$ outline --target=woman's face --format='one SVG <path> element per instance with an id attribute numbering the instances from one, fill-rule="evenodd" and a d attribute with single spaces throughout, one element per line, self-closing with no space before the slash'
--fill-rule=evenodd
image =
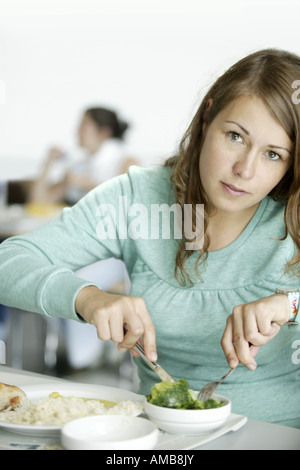
<path id="1" fill-rule="evenodd" d="M 84 148 L 90 153 L 92 154 L 98 151 L 103 141 L 107 139 L 111 134 L 110 130 L 106 127 L 100 128 L 93 120 L 88 114 L 85 114 L 82 119 L 81 123 L 79 127 L 78 132 L 79 145 Z"/>
<path id="2" fill-rule="evenodd" d="M 230 213 L 253 211 L 264 197 L 278 184 L 292 163 L 292 143 L 282 126 L 273 118 L 263 101 L 254 96 L 242 96 L 223 109 L 207 127 L 204 126 L 205 137 L 199 160 L 200 178 L 209 202 L 209 209 Z"/>

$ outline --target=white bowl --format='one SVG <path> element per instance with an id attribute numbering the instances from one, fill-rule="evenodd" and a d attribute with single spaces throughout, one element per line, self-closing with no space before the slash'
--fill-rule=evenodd
<path id="1" fill-rule="evenodd" d="M 206 409 L 202 410 L 184 410 L 168 408 L 153 405 L 148 402 L 145 403 L 145 412 L 148 416 L 150 420 L 162 430 L 172 434 L 193 435 L 199 435 L 208 433 L 222 426 L 226 421 L 230 415 L 231 411 L 231 403 L 229 399 L 220 395 L 215 395 L 214 398 L 225 403 L 225 405 L 219 408 Z"/>
<path id="2" fill-rule="evenodd" d="M 115 449 L 122 450 L 150 450 L 154 448 L 158 440 L 159 431 L 153 423 L 144 418 L 131 416 L 109 415 L 100 415 L 81 418 L 76 419 L 67 423 L 62 427 L 61 434 L 61 439 L 63 447 L 68 450 L 111 450 Z"/>

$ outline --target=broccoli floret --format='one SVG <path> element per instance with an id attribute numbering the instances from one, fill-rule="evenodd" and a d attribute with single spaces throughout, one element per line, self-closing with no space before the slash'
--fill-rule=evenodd
<path id="1" fill-rule="evenodd" d="M 170 408 L 183 409 L 205 409 L 216 408 L 224 406 L 224 403 L 212 398 L 204 402 L 198 400 L 197 395 L 193 390 L 189 389 L 189 384 L 186 379 L 181 379 L 174 383 L 170 383 L 163 381 L 154 385 L 151 390 L 151 395 L 146 396 L 148 402 L 154 405 Z"/>
<path id="2" fill-rule="evenodd" d="M 221 402 L 214 398 L 212 398 L 204 402 L 205 408 L 205 409 L 218 408 L 219 408 L 225 405 L 225 403 L 223 402 Z"/>
<path id="3" fill-rule="evenodd" d="M 195 409 L 193 410 L 200 409 L 205 409 L 205 402 L 201 401 L 197 399 L 192 403 L 192 404 L 189 409 Z"/>
<path id="4" fill-rule="evenodd" d="M 151 395 L 147 397 L 148 401 L 152 404 L 159 406 L 170 408 L 182 409 L 186 409 L 192 404 L 194 400 L 189 390 L 189 384 L 185 379 L 181 379 L 174 383 L 163 382 L 154 385 L 151 390 Z"/>
<path id="5" fill-rule="evenodd" d="M 224 402 L 220 402 L 217 400 L 213 398 L 211 398 L 204 402 L 197 399 L 193 402 L 191 408 L 189 409 L 207 409 L 218 408 L 224 406 L 225 403 Z"/>

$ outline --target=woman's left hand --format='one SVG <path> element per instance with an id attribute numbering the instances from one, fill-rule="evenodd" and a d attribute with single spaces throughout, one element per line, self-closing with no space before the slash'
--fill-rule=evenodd
<path id="1" fill-rule="evenodd" d="M 258 351 L 259 347 L 267 343 L 273 339 L 279 331 L 281 326 L 288 321 L 290 313 L 290 307 L 288 297 L 284 294 L 277 294 L 246 304 L 235 306 L 232 314 L 228 317 L 226 327 L 221 342 L 221 344 L 230 367 L 236 367 L 240 361 L 250 370 L 256 370 L 257 364 L 254 358 Z M 251 350 L 248 343 L 252 344 Z"/>

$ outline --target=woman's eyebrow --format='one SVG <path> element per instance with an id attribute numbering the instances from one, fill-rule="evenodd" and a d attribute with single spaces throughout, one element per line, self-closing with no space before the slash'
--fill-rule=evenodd
<path id="1" fill-rule="evenodd" d="M 242 126 L 238 123 L 234 121 L 226 121 L 224 122 L 234 124 L 241 128 L 245 134 L 249 136 L 250 135 L 249 131 Z M 276 145 L 269 144 L 268 147 L 276 149 L 280 149 L 284 150 L 290 154 L 291 156 L 291 153 L 287 148 Z"/>
<path id="2" fill-rule="evenodd" d="M 268 147 L 276 149 L 280 149 L 284 150 L 290 154 L 291 155 L 292 155 L 291 150 L 290 152 L 287 148 L 275 145 L 268 145 Z"/>
<path id="3" fill-rule="evenodd" d="M 246 135 L 250 135 L 249 131 L 248 131 L 242 126 L 236 122 L 234 121 L 226 121 L 224 122 L 234 124 L 241 128 Z"/>

